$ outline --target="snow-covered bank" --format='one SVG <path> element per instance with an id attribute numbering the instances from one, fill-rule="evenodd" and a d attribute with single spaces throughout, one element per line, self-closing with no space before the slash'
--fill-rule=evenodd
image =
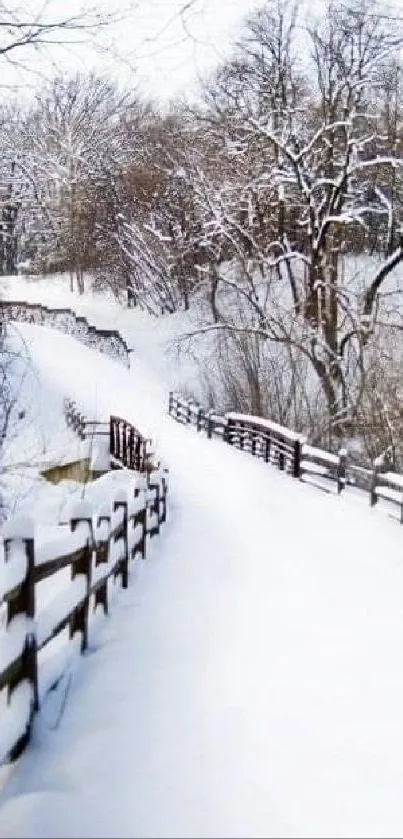
<path id="1" fill-rule="evenodd" d="M 27 325 L 21 332 L 51 392 L 66 391 L 86 413 L 103 418 L 112 412 L 121 414 L 155 439 L 158 451 L 170 468 L 170 520 L 158 545 L 153 544 L 149 561 L 136 567 L 129 588 L 116 602 L 110 618 L 92 635 L 90 651 L 74 674 L 64 710 L 56 726 L 45 710 L 37 719 L 35 739 L 0 796 L 0 836 L 9 837 L 214 837 L 280 836 L 285 837 L 397 837 L 403 834 L 403 729 L 401 709 L 403 702 L 403 528 L 357 498 L 327 496 L 216 440 L 209 441 L 167 417 L 167 392 L 176 371 L 166 377 L 167 364 L 150 323 L 145 329 L 129 371 L 62 335 Z"/>
<path id="2" fill-rule="evenodd" d="M 38 726 L 36 741 L 3 793 L 0 814 L 0 835 L 9 837 L 94 836 L 400 836 L 403 828 L 402 767 L 403 636 L 401 530 L 397 525 L 340 499 L 322 495 L 215 441 L 208 442 L 169 422 L 161 436 L 172 463 L 172 513 L 168 529 L 149 562 L 142 566 L 105 627 L 96 638 L 96 647 L 77 672 L 63 718 L 57 732 Z"/>

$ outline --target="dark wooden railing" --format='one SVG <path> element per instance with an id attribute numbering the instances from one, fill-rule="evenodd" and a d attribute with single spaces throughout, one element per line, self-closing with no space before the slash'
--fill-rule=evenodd
<path id="1" fill-rule="evenodd" d="M 108 610 L 108 588 L 110 579 L 120 580 L 123 589 L 127 587 L 131 562 L 139 557 L 146 559 L 147 538 L 156 535 L 166 518 L 167 476 L 163 470 L 158 470 L 147 476 L 137 476 L 128 483 L 127 488 L 118 489 L 101 509 L 95 511 L 88 502 L 80 503 L 73 508 L 69 523 L 52 528 L 52 541 L 44 542 L 36 538 L 32 521 L 13 519 L 3 529 L 5 580 L 5 590 L 1 592 L 0 639 L 0 692 L 7 691 L 6 713 L 0 716 L 0 742 L 4 748 L 0 763 L 16 759 L 29 740 L 33 719 L 44 693 L 41 683 L 40 652 L 65 629 L 71 639 L 79 638 L 79 647 L 83 653 L 88 645 L 91 609 L 95 611 L 99 605 L 106 614 Z M 72 569 L 70 580 L 51 603 L 41 611 L 38 607 L 38 585 L 58 572 L 68 568 Z M 46 674 L 42 674 L 47 691 L 55 686 L 63 675 L 59 672 L 46 681 Z"/>
<path id="2" fill-rule="evenodd" d="M 140 472 L 146 472 L 150 467 L 150 459 L 152 455 L 152 441 L 144 437 L 132 424 L 121 418 L 114 416 L 110 416 L 110 453 L 112 465 L 123 466 L 128 469 L 134 470 Z"/>
<path id="3" fill-rule="evenodd" d="M 291 431 L 271 421 L 237 413 L 229 413 L 225 416 L 226 424 L 224 439 L 230 444 L 276 466 L 282 471 L 286 471 L 295 477 L 299 477 L 301 456 L 301 435 Z"/>
<path id="4" fill-rule="evenodd" d="M 73 429 L 82 440 L 108 436 L 109 440 L 111 468 L 118 468 L 122 467 L 142 473 L 147 473 L 158 465 L 153 462 L 154 449 L 151 439 L 144 437 L 138 429 L 126 420 L 113 415 L 109 418 L 109 423 L 100 421 L 89 420 L 78 409 L 74 400 L 66 399 L 64 405 L 64 409 L 67 425 Z"/>
<path id="5" fill-rule="evenodd" d="M 403 476 L 383 469 L 381 460 L 375 461 L 371 470 L 350 462 L 344 449 L 334 454 L 310 445 L 304 436 L 284 427 L 265 419 L 231 412 L 221 416 L 214 411 L 207 411 L 193 401 L 171 392 L 169 396 L 169 414 L 180 423 L 194 426 L 199 431 L 205 431 L 209 438 L 218 437 L 240 449 L 260 458 L 299 479 L 326 491 L 341 494 L 348 486 L 367 493 L 372 507 L 382 500 L 398 506 L 401 524 L 403 522 Z"/>
<path id="6" fill-rule="evenodd" d="M 199 405 L 171 392 L 169 398 L 169 412 L 177 421 L 195 426 L 198 431 L 206 431 L 208 438 L 219 437 L 236 448 L 250 453 L 272 464 L 296 477 L 300 476 L 301 446 L 304 438 L 300 435 L 266 419 L 232 412 L 222 416 L 213 411 L 204 411 Z"/>

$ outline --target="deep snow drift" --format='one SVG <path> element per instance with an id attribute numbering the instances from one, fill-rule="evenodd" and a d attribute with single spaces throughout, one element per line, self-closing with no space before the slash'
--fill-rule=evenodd
<path id="1" fill-rule="evenodd" d="M 152 435 L 171 472 L 170 519 L 146 562 L 134 568 L 129 589 L 116 599 L 110 616 L 93 633 L 90 650 L 73 672 L 61 718 L 46 707 L 37 720 L 34 740 L 0 796 L 0 837 L 94 837 L 401 836 L 403 832 L 403 653 L 403 529 L 383 512 L 367 508 L 368 500 L 325 495 L 218 441 L 208 441 L 166 417 L 167 385 L 159 364 L 147 360 L 147 341 L 133 358 L 131 371 L 67 338 L 37 327 L 23 326 L 23 334 L 52 391 L 60 380 L 60 357 L 66 356 L 62 384 L 85 412 L 119 413 Z"/>

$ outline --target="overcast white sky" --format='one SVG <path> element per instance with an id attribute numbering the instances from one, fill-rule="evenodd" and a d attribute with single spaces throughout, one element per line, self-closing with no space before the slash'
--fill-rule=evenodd
<path id="1" fill-rule="evenodd" d="M 165 98 L 192 87 L 199 73 L 214 65 L 221 59 L 239 28 L 241 20 L 257 3 L 250 0 L 194 0 L 187 10 L 185 0 L 139 0 L 137 11 L 132 14 L 132 22 L 127 27 L 125 36 L 122 40 L 122 49 L 130 53 L 138 65 L 138 73 L 141 86 Z"/>
<path id="2" fill-rule="evenodd" d="M 49 60 L 50 55 L 55 58 L 58 69 L 104 69 L 126 81 L 135 79 L 132 68 L 136 67 L 137 84 L 143 92 L 165 101 L 195 88 L 197 76 L 217 64 L 225 55 L 232 40 L 238 31 L 243 17 L 259 4 L 259 0 L 121 0 L 46 0 L 11 0 L 8 5 L 18 10 L 19 17 L 43 8 L 48 18 L 66 17 L 80 9 L 100 8 L 121 15 L 123 20 L 103 33 L 102 42 L 111 46 L 100 55 L 84 46 L 48 50 L 48 61 L 42 51 L 41 56 L 29 56 L 25 49 L 21 54 L 25 63 L 29 60 L 36 72 L 45 76 L 53 73 Z M 4 60 L 0 65 L 0 84 L 6 85 L 13 82 L 17 72 L 15 67 L 6 66 Z M 28 85 L 37 87 L 39 79 L 19 74 L 20 85 L 23 89 Z"/>
<path id="3" fill-rule="evenodd" d="M 183 93 L 188 93 L 195 89 L 198 75 L 205 73 L 225 57 L 240 28 L 243 18 L 265 0 L 7 0 L 7 6 L 17 10 L 19 18 L 30 13 L 28 9 L 39 11 L 52 19 L 66 17 L 82 9 L 102 9 L 121 16 L 122 20 L 103 32 L 102 39 L 104 46 L 102 54 L 93 52 L 88 45 L 55 50 L 51 52 L 58 70 L 91 69 L 103 70 L 125 82 L 136 84 L 143 93 L 158 98 L 163 102 Z M 55 72 L 42 53 L 32 57 L 36 72 L 46 77 Z M 4 60 L 0 64 L 0 86 L 15 81 L 15 68 L 6 67 Z M 308 17 L 323 8 L 324 0 L 299 0 Z M 403 0 L 385 0 L 385 10 L 395 14 L 403 14 Z M 23 89 L 30 85 L 38 87 L 38 78 L 25 76 L 19 77 Z M 23 50 L 23 58 L 27 61 L 27 51 Z"/>

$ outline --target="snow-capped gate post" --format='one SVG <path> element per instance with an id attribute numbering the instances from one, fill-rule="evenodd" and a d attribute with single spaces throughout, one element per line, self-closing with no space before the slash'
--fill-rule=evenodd
<path id="1" fill-rule="evenodd" d="M 10 584 L 4 598 L 7 603 L 7 631 L 12 633 L 12 625 L 14 621 L 17 629 L 19 621 L 25 618 L 26 624 L 25 630 L 26 634 L 19 666 L 14 669 L 8 681 L 8 702 L 11 702 L 13 693 L 23 681 L 28 681 L 32 690 L 29 715 L 27 720 L 26 729 L 10 751 L 9 758 L 12 762 L 21 754 L 29 740 L 32 726 L 33 717 L 39 706 L 38 695 L 38 675 L 36 638 L 34 630 L 35 608 L 35 577 L 34 532 L 32 519 L 17 518 L 5 525 L 4 530 L 4 549 L 5 563 L 10 565 L 7 576 Z"/>
<path id="2" fill-rule="evenodd" d="M 74 508 L 71 515 L 70 522 L 71 531 L 74 532 L 79 526 L 83 525 L 88 528 L 88 536 L 86 544 L 80 551 L 77 560 L 71 565 L 71 579 L 73 580 L 80 574 L 84 575 L 86 579 L 86 596 L 82 603 L 77 607 L 70 620 L 70 639 L 78 631 L 82 633 L 81 648 L 82 653 L 88 648 L 88 620 L 92 570 L 92 557 L 94 541 L 93 537 L 92 508 L 87 502 L 79 502 Z"/>
<path id="3" fill-rule="evenodd" d="M 95 567 L 104 564 L 108 564 L 109 554 L 109 546 L 111 527 L 111 518 L 108 506 L 100 511 L 98 515 L 95 540 Z M 95 591 L 94 610 L 99 605 L 103 606 L 104 614 L 108 614 L 108 580 L 106 577 L 104 581 Z"/>

